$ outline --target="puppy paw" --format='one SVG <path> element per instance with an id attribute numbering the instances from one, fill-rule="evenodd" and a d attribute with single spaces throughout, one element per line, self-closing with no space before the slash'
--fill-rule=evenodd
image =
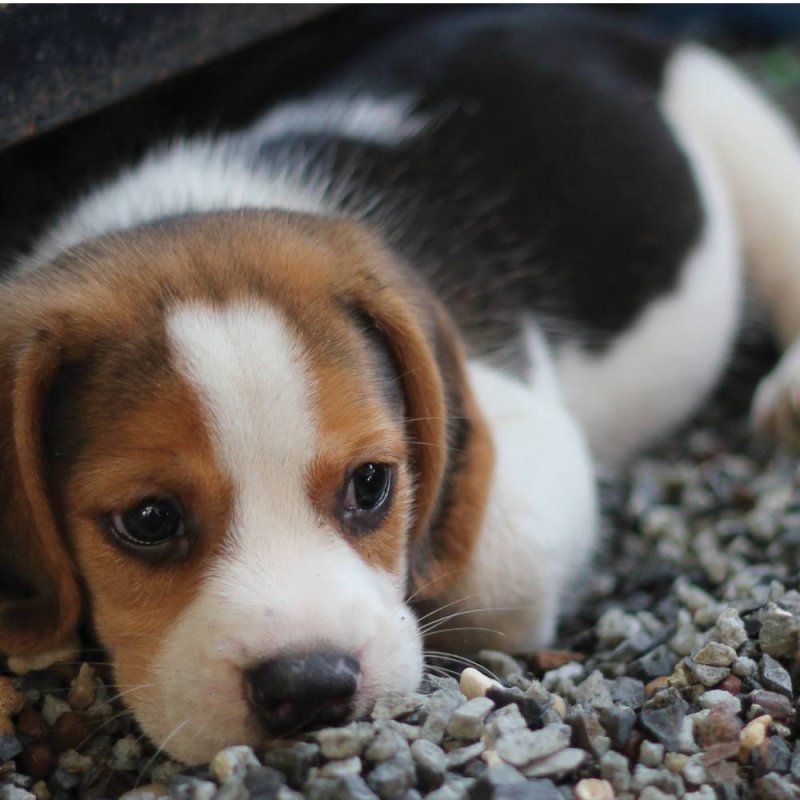
<path id="1" fill-rule="evenodd" d="M 755 393 L 751 410 L 751 421 L 756 431 L 780 445 L 788 447 L 800 452 L 800 340 L 797 340 L 784 354 L 776 366 L 759 384 Z"/>

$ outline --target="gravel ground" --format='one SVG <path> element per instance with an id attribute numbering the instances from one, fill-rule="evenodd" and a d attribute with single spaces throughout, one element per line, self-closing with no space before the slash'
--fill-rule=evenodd
<path id="1" fill-rule="evenodd" d="M 104 665 L 70 662 L 19 677 L 0 671 L 0 800 L 124 797 L 129 800 L 169 797 L 187 800 L 300 800 L 462 800 L 627 800 L 800 799 L 800 747 L 797 743 L 800 688 L 800 474 L 796 457 L 770 453 L 750 440 L 743 422 L 709 417 L 622 473 L 603 476 L 602 488 L 608 533 L 605 550 L 585 592 L 589 598 L 563 626 L 557 650 L 511 656 L 494 652 L 476 653 L 475 660 L 498 682 L 476 687 L 448 675 L 454 664 L 436 664 L 420 693 L 381 701 L 370 719 L 320 732 L 262 754 L 243 747 L 223 751 L 208 765 L 188 770 L 157 755 L 141 736 L 110 688 Z M 778 49 L 750 63 L 796 117 L 800 119 L 800 59 Z"/>
<path id="2" fill-rule="evenodd" d="M 609 537 L 584 605 L 565 626 L 557 650 L 511 656 L 486 650 L 474 658 L 500 682 L 476 689 L 446 674 L 452 664 L 438 664 L 420 693 L 381 701 L 370 719 L 314 734 L 264 754 L 238 747 L 221 752 L 209 766 L 187 770 L 154 755 L 103 681 L 103 667 L 69 663 L 17 678 L 0 676 L 0 800 L 95 797 L 216 799 L 263 798 L 326 800 L 467 799 L 559 800 L 563 798 L 649 800 L 749 797 L 768 800 L 800 797 L 800 747 L 795 748 L 800 687 L 800 474 L 795 457 L 768 453 L 749 440 L 742 423 L 697 424 L 671 444 L 602 482 Z"/>

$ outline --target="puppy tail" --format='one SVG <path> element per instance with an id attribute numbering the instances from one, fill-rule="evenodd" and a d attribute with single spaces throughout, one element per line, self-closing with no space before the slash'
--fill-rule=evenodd
<path id="1" fill-rule="evenodd" d="M 662 100 L 666 116 L 679 132 L 704 145 L 717 165 L 732 200 L 753 286 L 765 304 L 779 338 L 785 347 L 800 335 L 800 142 L 791 124 L 744 75 L 725 59 L 697 45 L 688 45 L 677 49 L 667 66 Z"/>

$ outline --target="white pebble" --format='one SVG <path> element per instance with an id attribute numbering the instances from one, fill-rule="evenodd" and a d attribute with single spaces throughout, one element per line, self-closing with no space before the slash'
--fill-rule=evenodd
<path id="1" fill-rule="evenodd" d="M 724 690 L 710 690 L 699 696 L 698 700 L 701 706 L 705 709 L 720 708 L 733 714 L 740 714 L 742 707 L 740 698 Z"/>
<path id="2" fill-rule="evenodd" d="M 468 666 L 461 674 L 460 679 L 460 689 L 462 693 L 468 700 L 473 698 L 485 696 L 487 691 L 494 686 L 499 686 L 499 684 L 478 670 Z"/>

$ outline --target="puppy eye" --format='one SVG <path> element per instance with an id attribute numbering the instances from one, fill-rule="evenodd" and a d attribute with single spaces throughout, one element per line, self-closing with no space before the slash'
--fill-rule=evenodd
<path id="1" fill-rule="evenodd" d="M 140 546 L 154 546 L 183 535 L 185 530 L 182 514 L 172 501 L 161 498 L 148 498 L 121 513 L 114 513 L 111 518 L 111 524 L 115 534 L 128 543 Z"/>
<path id="2" fill-rule="evenodd" d="M 391 466 L 379 463 L 369 462 L 358 467 L 350 474 L 343 494 L 341 516 L 350 527 L 363 532 L 374 529 L 381 521 L 387 512 L 391 495 L 393 470 Z"/>

